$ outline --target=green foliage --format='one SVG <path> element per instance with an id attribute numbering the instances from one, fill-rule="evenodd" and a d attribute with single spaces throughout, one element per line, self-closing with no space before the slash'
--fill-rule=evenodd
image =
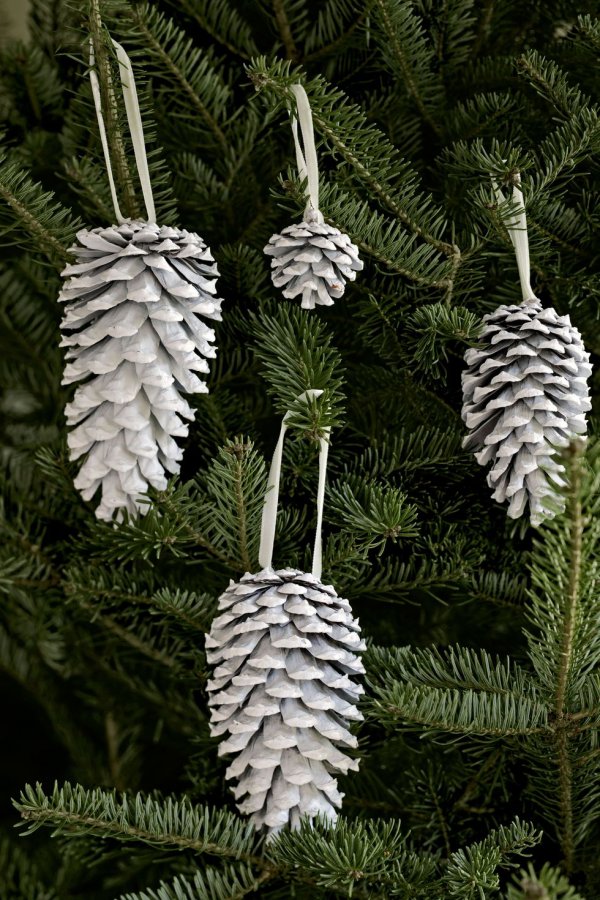
<path id="1" fill-rule="evenodd" d="M 505 225 L 515 206 L 495 198 L 490 175 L 506 190 L 519 169 L 528 213 L 533 288 L 546 305 L 570 316 L 595 356 L 600 352 L 598 21 L 595 5 L 490 3 L 461 0 L 247 0 L 132 0 L 31 0 L 29 40 L 1 45 L 0 60 L 0 683 L 5 703 L 0 819 L 8 834 L 18 814 L 9 804 L 25 783 L 68 780 L 62 789 L 27 788 L 18 807 L 29 838 L 0 841 L 0 900 L 115 900 L 338 898 L 573 900 L 598 896 L 600 653 L 597 607 L 600 452 L 596 442 L 568 453 L 567 512 L 536 530 L 508 520 L 489 492 L 484 472 L 462 448 L 461 357 L 477 340 L 483 315 L 520 297 L 514 253 Z M 141 215 L 139 187 L 110 37 L 123 43 L 134 64 L 159 220 L 202 234 L 218 261 L 223 311 L 206 395 L 198 394 L 180 476 L 150 497 L 147 515 L 115 525 L 99 522 L 72 485 L 79 464 L 68 461 L 63 408 L 73 389 L 61 387 L 58 291 L 74 234 L 114 219 L 87 71 L 91 29 L 119 198 L 126 215 Z M 339 781 L 346 799 L 339 820 L 264 839 L 237 817 L 208 721 L 204 640 L 227 582 L 255 569 L 268 462 L 286 412 L 291 429 L 284 456 L 276 547 L 276 564 L 309 567 L 314 531 L 318 441 L 331 428 L 324 528 L 324 575 L 351 603 L 368 643 L 365 721 L 357 729 L 361 771 Z M 295 82 L 304 83 L 312 108 L 319 160 L 321 212 L 356 242 L 365 265 L 333 308 L 304 311 L 273 288 L 263 248 L 271 235 L 301 217 L 306 203 L 289 126 Z"/>
<path id="2" fill-rule="evenodd" d="M 30 833 L 45 824 L 50 825 L 56 834 L 67 831 L 72 835 L 96 835 L 126 842 L 137 841 L 155 846 L 166 845 L 176 850 L 192 849 L 196 852 L 238 859 L 253 850 L 255 840 L 252 826 L 230 813 L 193 805 L 185 799 L 180 800 L 170 797 L 156 799 L 138 794 L 132 797 L 125 794 L 117 796 L 114 791 L 88 790 L 79 785 L 64 784 L 62 788 L 55 784 L 52 794 L 46 795 L 40 785 L 35 788 L 28 786 L 16 804 L 26 825 L 25 833 Z"/>
<path id="3" fill-rule="evenodd" d="M 526 870 L 522 869 L 514 878 L 515 884 L 508 885 L 507 900 L 528 900 L 534 896 L 543 900 L 584 900 L 583 896 L 573 887 L 559 869 L 546 863 L 537 873 L 531 862 Z"/>
<path id="4" fill-rule="evenodd" d="M 325 428 L 332 427 L 340 422 L 342 398 L 341 388 L 343 384 L 339 354 L 331 346 L 323 325 L 306 311 L 287 307 L 271 315 L 266 315 L 252 321 L 251 328 L 256 340 L 254 350 L 256 356 L 263 366 L 269 386 L 268 390 L 276 399 L 276 407 L 281 414 L 289 413 L 289 425 L 306 431 L 315 437 L 321 436 Z M 309 390 L 318 390 L 322 392 L 319 397 L 298 399 Z"/>
<path id="5" fill-rule="evenodd" d="M 358 542 L 370 548 L 379 548 L 382 553 L 387 541 L 415 537 L 418 533 L 418 515 L 416 505 L 407 503 L 406 495 L 397 488 L 374 484 L 361 484 L 357 478 L 355 486 L 348 480 L 341 487 L 330 489 L 329 512 L 331 519 L 353 534 Z"/>
<path id="6" fill-rule="evenodd" d="M 80 221 L 56 201 L 52 192 L 44 191 L 40 184 L 28 177 L 17 162 L 12 161 L 9 157 L 3 156 L 0 160 L 0 196 L 3 201 L 0 211 L 0 227 L 4 232 L 12 235 L 8 242 L 27 249 L 37 255 L 41 255 L 56 265 L 61 265 L 68 261 L 67 248 L 71 243 L 77 229 L 81 225 Z"/>
<path id="7" fill-rule="evenodd" d="M 224 900 L 232 898 L 241 898 L 255 891 L 258 886 L 258 881 L 249 867 L 230 866 L 223 870 L 208 867 L 201 871 L 197 871 L 192 878 L 184 876 L 177 877 L 170 883 L 161 883 L 158 889 L 123 895 L 121 900 Z"/>
<path id="8" fill-rule="evenodd" d="M 463 345 L 475 342 L 480 330 L 480 323 L 476 316 L 464 308 L 447 306 L 439 303 L 422 307 L 407 317 L 406 325 L 407 329 L 406 338 L 413 371 L 422 371 L 438 378 L 443 374 L 443 364 L 448 361 L 448 345 L 452 342 L 459 342 Z"/>
<path id="9" fill-rule="evenodd" d="M 530 824 L 521 823 L 518 819 L 508 827 L 503 826 L 496 831 L 489 834 L 484 840 L 452 854 L 444 880 L 449 896 L 464 898 L 469 900 L 478 898 L 482 900 L 498 891 L 501 884 L 496 870 L 507 857 L 528 855 L 527 851 L 539 843 L 540 836 Z"/>

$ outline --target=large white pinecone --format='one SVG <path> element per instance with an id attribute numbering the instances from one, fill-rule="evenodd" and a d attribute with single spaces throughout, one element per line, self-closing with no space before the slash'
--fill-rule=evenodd
<path id="1" fill-rule="evenodd" d="M 139 221 L 129 221 L 117 226 L 80 231 L 71 250 L 77 261 L 62 272 L 67 279 L 58 299 L 66 304 L 61 325 L 64 335 L 61 346 L 68 347 L 63 383 L 81 382 L 66 409 L 71 459 L 86 457 L 74 483 L 87 501 L 101 488 L 101 501 L 95 514 L 106 521 L 126 510 L 133 515 L 148 509 L 143 500 L 149 485 L 161 490 L 167 486 L 166 473 L 177 473 L 182 452 L 173 438 L 186 436 L 195 413 L 181 394 L 207 391 L 203 376 L 209 372 L 208 359 L 215 356 L 214 331 L 202 319 L 220 320 L 221 300 L 215 297 L 218 272 L 209 249 L 196 233 Z"/>
<path id="2" fill-rule="evenodd" d="M 278 570 L 266 569 L 256 574 L 245 574 L 239 583 L 232 582 L 218 602 L 222 613 L 214 622 L 206 643 L 208 662 L 216 667 L 209 685 L 212 735 L 230 735 L 219 746 L 219 754 L 237 754 L 226 775 L 238 781 L 233 790 L 241 812 L 250 814 L 255 825 L 275 832 L 287 824 L 297 829 L 302 815 L 312 818 L 319 814 L 334 822 L 342 799 L 334 774 L 358 769 L 358 762 L 338 748 L 355 748 L 358 742 L 348 729 L 348 722 L 363 719 L 355 704 L 364 689 L 352 679 L 365 671 L 356 653 L 365 649 L 348 601 L 338 597 L 333 587 L 323 585 L 312 575 L 294 569 Z"/>
<path id="3" fill-rule="evenodd" d="M 275 287 L 283 289 L 283 296 L 292 299 L 301 295 L 301 308 L 312 309 L 317 305 L 331 305 L 343 295 L 347 280 L 354 281 L 357 271 L 363 270 L 363 262 L 359 259 L 358 250 L 347 235 L 330 225 L 313 220 L 285 227 L 281 234 L 273 235 L 264 249 L 265 253 L 272 256 L 272 280 Z"/>
<path id="4" fill-rule="evenodd" d="M 474 454 L 481 465 L 493 464 L 487 482 L 494 489 L 493 498 L 500 502 L 509 501 L 508 515 L 514 518 L 521 516 L 529 503 L 531 522 L 535 525 L 564 508 L 564 500 L 557 489 L 565 485 L 564 468 L 554 449 L 566 446 L 573 438 L 586 433 L 586 413 L 591 407 L 587 382 L 592 370 L 579 331 L 571 325 L 569 316 L 559 316 L 553 308 L 545 308 L 536 300 L 517 305 L 500 306 L 494 313 L 484 316 L 485 327 L 481 336 L 481 347 L 469 349 L 465 357 L 468 368 L 463 374 L 463 418 L 470 432 L 462 443 L 465 448 L 478 451 Z"/>

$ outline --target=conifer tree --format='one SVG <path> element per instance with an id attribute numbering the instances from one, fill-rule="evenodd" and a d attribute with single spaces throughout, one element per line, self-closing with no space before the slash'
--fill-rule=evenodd
<path id="1" fill-rule="evenodd" d="M 600 446 L 594 436 L 566 450 L 565 512 L 534 529 L 495 503 L 473 455 L 461 449 L 460 382 L 464 351 L 477 343 L 483 315 L 521 298 L 513 250 L 489 176 L 506 188 L 520 171 L 527 206 L 534 289 L 545 305 L 571 316 L 595 362 L 600 351 L 600 191 L 599 22 L 597 3 L 450 0 L 155 0 L 32 0 L 27 43 L 6 44 L 0 52 L 0 424 L 1 428 L 0 673 L 4 703 L 0 805 L 0 899 L 82 898 L 142 900 L 315 897 L 595 900 L 600 894 L 600 574 Z M 62 385 L 58 292 L 76 231 L 115 223 L 88 75 L 91 35 L 116 183 L 125 216 L 142 216 L 141 194 L 118 92 L 112 37 L 126 47 L 136 72 L 159 222 L 202 233 L 218 261 L 223 311 L 207 393 L 189 398 L 195 410 L 180 475 L 152 495 L 148 514 L 116 524 L 100 521 L 72 485 L 77 468 L 68 459 L 64 410 L 73 390 Z M 367 685 L 358 734 L 360 771 L 339 779 L 345 805 L 336 825 L 315 821 L 266 841 L 235 808 L 208 724 L 204 641 L 227 583 L 258 569 L 259 529 L 268 468 L 281 416 L 290 409 L 290 442 L 284 461 L 275 564 L 310 569 L 319 439 L 332 428 L 325 525 L 324 580 L 349 599 L 367 640 Z M 325 221 L 350 237 L 366 266 L 334 306 L 305 311 L 272 287 L 265 243 L 303 213 L 306 189 L 296 170 L 289 114 L 296 82 L 303 83 L 311 105 L 321 169 L 320 205 Z M 309 404 L 296 399 L 310 389 L 323 392 Z"/>

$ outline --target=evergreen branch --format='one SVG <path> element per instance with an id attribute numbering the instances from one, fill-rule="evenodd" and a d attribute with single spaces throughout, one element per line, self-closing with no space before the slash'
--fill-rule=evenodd
<path id="1" fill-rule="evenodd" d="M 173 6 L 181 8 L 215 41 L 219 43 L 230 52 L 246 61 L 259 53 L 250 28 L 241 18 L 239 12 L 226 0 L 172 0 Z"/>
<path id="2" fill-rule="evenodd" d="M 480 691 L 492 694 L 510 695 L 517 700 L 527 699 L 541 706 L 531 682 L 530 674 L 506 657 L 505 661 L 493 657 L 485 651 L 461 646 L 452 646 L 441 651 L 436 648 L 389 648 L 371 647 L 367 653 L 366 660 L 371 680 L 379 686 L 385 688 L 391 677 L 410 684 L 441 688 L 455 688 Z"/>
<path id="3" fill-rule="evenodd" d="M 586 108 L 593 109 L 595 104 L 578 89 L 570 86 L 566 77 L 557 64 L 550 60 L 545 59 L 538 51 L 530 50 L 517 59 L 517 69 L 519 74 L 526 78 L 534 89 L 565 119 L 569 120 Z"/>
<path id="4" fill-rule="evenodd" d="M 170 882 L 162 882 L 157 890 L 149 889 L 144 891 L 122 895 L 121 900 L 239 900 L 258 890 L 262 884 L 274 877 L 270 868 L 266 868 L 261 875 L 256 876 L 250 866 L 231 865 L 223 869 L 217 869 L 209 866 L 190 875 L 180 875 Z"/>
<path id="5" fill-rule="evenodd" d="M 114 616 L 99 612 L 93 604 L 77 598 L 78 605 L 87 612 L 92 614 L 91 618 L 94 624 L 98 624 L 114 635 L 120 640 L 128 645 L 137 652 L 172 671 L 180 669 L 178 661 L 163 649 L 159 649 L 141 637 L 138 632 L 137 623 L 131 629 L 126 627 L 116 620 Z"/>
<path id="6" fill-rule="evenodd" d="M 493 831 L 482 841 L 455 852 L 451 856 L 443 880 L 448 897 L 461 898 L 465 900 L 488 897 L 496 893 L 501 886 L 497 870 L 500 866 L 509 864 L 507 859 L 513 855 L 524 856 L 541 841 L 542 833 L 530 823 L 523 823 L 517 818 L 508 826 L 503 826 Z"/>
<path id="7" fill-rule="evenodd" d="M 508 572 L 499 573 L 479 571 L 474 573 L 471 580 L 470 595 L 474 601 L 483 601 L 514 609 L 523 610 L 527 595 L 525 579 L 520 576 L 513 576 Z"/>
<path id="8" fill-rule="evenodd" d="M 126 216 L 139 219 L 140 212 L 135 194 L 124 141 L 121 129 L 112 71 L 113 47 L 103 25 L 101 13 L 101 0 L 89 0 L 89 13 L 88 18 L 89 32 L 93 47 L 96 68 L 100 90 L 102 111 L 118 195 Z"/>
<path id="9" fill-rule="evenodd" d="M 227 152 L 229 144 L 226 137 L 215 116 L 210 110 L 197 88 L 202 85 L 209 90 L 215 107 L 223 109 L 229 93 L 224 86 L 217 84 L 215 76 L 211 74 L 209 60 L 201 57 L 201 51 L 194 47 L 191 40 L 186 41 L 184 32 L 176 28 L 162 13 L 147 6 L 141 7 L 134 5 L 131 9 L 132 20 L 148 48 L 158 61 L 163 69 L 172 77 L 194 109 L 198 112 L 214 136 L 221 148 L 222 152 Z M 193 83 L 185 72 L 193 72 Z"/>
<path id="10" fill-rule="evenodd" d="M 550 732 L 547 707 L 527 697 L 504 693 L 482 692 L 470 689 L 460 690 L 417 685 L 413 683 L 393 682 L 384 686 L 376 686 L 367 708 L 375 720 L 392 727 L 410 731 L 426 729 L 433 732 L 468 736 L 509 737 L 523 737 Z"/>
<path id="11" fill-rule="evenodd" d="M 281 40 L 286 52 L 286 58 L 293 61 L 297 60 L 299 56 L 298 49 L 294 41 L 290 25 L 285 8 L 284 0 L 272 0 L 273 9 Z"/>
<path id="12" fill-rule="evenodd" d="M 405 473 L 434 470 L 441 466 L 454 466 L 463 455 L 461 448 L 462 436 L 458 430 L 442 429 L 424 425 L 413 428 L 399 428 L 387 442 L 375 447 L 369 448 L 357 458 L 348 471 L 357 474 L 366 471 L 372 472 L 374 477 L 387 477 L 396 472 Z"/>
<path id="13" fill-rule="evenodd" d="M 590 15 L 578 15 L 575 27 L 569 37 L 578 46 L 583 47 L 591 52 L 596 58 L 600 53 L 600 20 Z"/>
<path id="14" fill-rule="evenodd" d="M 97 218 L 109 222 L 114 219 L 114 212 L 111 201 L 104 196 L 104 192 L 97 190 L 98 185 L 94 185 L 94 176 L 98 173 L 90 160 L 83 160 L 73 159 L 64 165 L 64 172 L 70 183 L 71 187 L 82 199 L 86 209 L 90 211 L 92 220 Z"/>
<path id="15" fill-rule="evenodd" d="M 430 109 L 432 105 L 437 106 L 441 99 L 441 84 L 432 72 L 433 53 L 426 40 L 421 26 L 410 3 L 393 3 L 388 0 L 376 0 L 374 5 L 377 12 L 376 21 L 380 22 L 382 32 L 379 42 L 385 59 L 392 72 L 403 82 L 408 93 L 413 99 L 422 117 L 438 138 L 441 130 Z"/>
<path id="16" fill-rule="evenodd" d="M 212 462 L 206 476 L 199 482 L 201 489 L 206 490 L 206 502 L 200 505 L 197 528 L 215 546 L 232 558 L 237 558 L 236 570 L 253 571 L 257 554 L 260 525 L 266 487 L 266 474 L 264 461 L 254 448 L 252 442 L 239 437 L 228 441 Z"/>
<path id="17" fill-rule="evenodd" d="M 397 540 L 415 537 L 419 534 L 417 507 L 413 504 L 407 502 L 406 494 L 394 487 L 365 483 L 355 479 L 353 483 L 347 481 L 329 488 L 329 519 L 350 532 L 354 538 L 365 542 L 369 548 L 383 548 L 388 540 Z"/>
<path id="18" fill-rule="evenodd" d="M 372 8 L 376 0 L 363 0 L 358 4 L 358 9 L 354 8 L 350 23 L 346 30 L 332 38 L 326 43 L 312 51 L 304 54 L 303 59 L 303 65 L 311 64 L 316 61 L 332 55 L 338 50 L 346 45 L 353 34 L 364 25 L 365 21 L 369 18 Z"/>
<path id="19" fill-rule="evenodd" d="M 446 599 L 449 592 L 463 587 L 469 574 L 462 553 L 460 558 L 455 554 L 446 559 L 431 558 L 421 559 L 416 557 L 408 562 L 401 562 L 391 559 L 386 560 L 377 573 L 367 572 L 355 580 L 352 592 L 353 596 L 376 599 L 381 602 L 396 604 L 403 603 L 414 594 Z"/>
<path id="20" fill-rule="evenodd" d="M 439 237 L 446 226 L 446 219 L 432 204 L 431 198 L 417 191 L 418 177 L 406 162 L 399 159 L 397 150 L 383 135 L 379 129 L 367 124 L 365 115 L 361 108 L 351 103 L 342 92 L 331 87 L 320 77 L 305 84 L 316 128 L 342 157 L 350 169 L 389 210 L 411 231 L 440 252 L 451 257 L 454 252 L 453 246 Z M 259 58 L 246 70 L 256 89 L 272 91 L 280 104 L 294 102 L 290 86 L 298 80 L 298 73 L 291 73 L 285 63 L 268 66 L 264 58 Z"/>
<path id="21" fill-rule="evenodd" d="M 294 307 L 290 309 L 279 306 L 274 314 L 251 318 L 250 327 L 256 341 L 254 353 L 264 367 L 268 384 L 268 390 L 276 399 L 277 410 L 282 416 L 290 410 L 289 424 L 304 431 L 317 441 L 322 435 L 325 428 L 333 427 L 341 421 L 342 403 L 342 368 L 340 355 L 332 346 L 324 324 L 304 310 Z M 323 394 L 310 402 L 297 399 L 307 391 L 321 389 Z"/>
<path id="22" fill-rule="evenodd" d="M 203 633 L 209 630 L 215 613 L 216 603 L 214 599 L 208 595 L 177 589 L 173 590 L 166 587 L 153 594 L 149 601 L 157 611 L 169 616 L 179 623 L 193 631 L 199 631 Z"/>
<path id="23" fill-rule="evenodd" d="M 277 865 L 289 867 L 309 876 L 320 888 L 332 888 L 345 891 L 347 896 L 352 896 L 356 890 L 374 883 L 394 883 L 396 866 L 405 856 L 406 835 L 402 833 L 401 822 L 356 821 L 350 822 L 341 819 L 331 826 L 317 818 L 314 824 L 304 820 L 298 830 L 281 832 L 267 847 L 268 858 L 274 861 Z"/>
<path id="24" fill-rule="evenodd" d="M 54 889 L 48 885 L 41 871 L 44 867 L 42 859 L 33 859 L 31 854 L 26 851 L 7 836 L 2 835 L 0 839 L 0 871 L 2 875 L 1 888 L 3 899 L 12 900 L 58 900 L 58 896 Z"/>
<path id="25" fill-rule="evenodd" d="M 562 821 L 559 833 L 561 845 L 567 872 L 572 871 L 574 859 L 574 837 L 572 785 L 572 767 L 568 743 L 568 725 L 566 721 L 566 699 L 569 676 L 573 661 L 573 646 L 577 617 L 577 608 L 580 598 L 583 522 L 581 501 L 583 449 L 581 445 L 573 445 L 571 449 L 570 482 L 568 495 L 570 527 L 570 552 L 569 577 L 564 606 L 564 617 L 562 625 L 562 643 L 559 668 L 557 674 L 555 706 L 555 736 L 558 761 L 559 783 L 559 803 Z"/>
<path id="26" fill-rule="evenodd" d="M 413 364 L 412 370 L 425 372 L 435 378 L 440 378 L 444 371 L 443 366 L 449 359 L 449 345 L 458 343 L 469 346 L 476 341 L 481 330 L 481 322 L 478 317 L 463 307 L 448 308 L 448 291 L 451 297 L 453 280 L 452 275 L 449 280 L 450 284 L 444 302 L 423 305 L 405 318 L 405 338 L 408 354 Z"/>
<path id="27" fill-rule="evenodd" d="M 313 116 L 318 127 L 329 139 L 332 144 L 364 180 L 369 187 L 401 222 L 407 226 L 411 231 L 438 250 L 450 256 L 454 255 L 454 247 L 446 242 L 440 240 L 420 226 L 412 215 L 403 208 L 390 191 L 372 175 L 368 168 L 353 150 L 349 142 L 345 142 L 335 129 L 328 124 L 325 119 L 318 116 Z"/>
<path id="28" fill-rule="evenodd" d="M 527 869 L 521 869 L 514 877 L 515 884 L 509 885 L 507 889 L 506 900 L 585 900 L 584 896 L 575 889 L 564 875 L 560 868 L 544 863 L 537 872 L 533 864 L 529 863 Z"/>
<path id="29" fill-rule="evenodd" d="M 65 833 L 72 836 L 91 835 L 128 842 L 140 842 L 157 847 L 170 847 L 175 850 L 186 850 L 237 859 L 255 859 L 252 855 L 255 843 L 254 829 L 251 824 L 230 813 L 191 803 L 186 797 L 180 800 L 170 796 L 158 800 L 141 794 L 131 795 L 97 789 L 87 790 L 81 786 L 65 783 L 62 788 L 55 784 L 51 794 L 46 794 L 39 783 L 34 787 L 27 785 L 15 805 L 25 823 L 25 834 L 29 834 L 43 826 L 52 827 L 54 834 Z"/>
<path id="30" fill-rule="evenodd" d="M 43 253 L 54 266 L 61 267 L 69 261 L 70 257 L 65 245 L 71 243 L 77 229 L 82 223 L 56 201 L 52 192 L 45 192 L 39 184 L 32 181 L 18 164 L 5 159 L 0 159 L 0 196 L 10 211 L 10 218 L 5 214 L 0 213 L 0 223 L 4 220 L 5 224 L 2 230 L 5 235 L 17 226 L 28 236 L 34 252 Z"/>

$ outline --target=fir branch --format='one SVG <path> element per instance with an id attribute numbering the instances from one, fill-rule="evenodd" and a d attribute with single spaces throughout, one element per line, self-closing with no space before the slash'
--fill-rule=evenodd
<path id="1" fill-rule="evenodd" d="M 564 615 L 562 625 L 562 643 L 557 678 L 555 704 L 555 734 L 559 779 L 559 803 L 562 819 L 559 834 L 566 872 L 572 871 L 574 860 L 574 836 L 572 784 L 572 766 L 569 748 L 566 700 L 570 670 L 573 663 L 573 647 L 577 617 L 577 607 L 580 599 L 583 523 L 581 496 L 582 484 L 583 446 L 575 444 L 571 448 L 570 482 L 568 497 L 568 513 L 570 521 L 569 575 L 564 607 Z"/>
<path id="2" fill-rule="evenodd" d="M 370 821 L 347 822 L 342 819 L 332 826 L 318 820 L 313 824 L 304 820 L 297 831 L 282 832 L 267 846 L 268 857 L 278 865 L 295 868 L 308 875 L 320 888 L 332 888 L 346 892 L 346 896 L 352 896 L 355 891 L 374 883 L 394 883 L 396 865 L 404 858 L 406 837 L 399 821 L 384 822 Z"/>
<path id="3" fill-rule="evenodd" d="M 207 632 L 210 628 L 216 609 L 216 601 L 208 595 L 178 589 L 174 590 L 165 587 L 153 594 L 149 601 L 157 611 L 172 617 L 177 622 L 193 631 Z"/>
<path id="4" fill-rule="evenodd" d="M 432 112 L 441 102 L 441 83 L 432 70 L 433 52 L 425 38 L 423 29 L 409 3 L 394 3 L 389 0 L 376 0 L 374 7 L 377 13 L 375 19 L 381 26 L 380 47 L 391 71 L 403 82 L 408 93 L 413 99 L 422 117 L 435 135 L 440 136 L 440 128 Z"/>
<path id="5" fill-rule="evenodd" d="M 490 896 L 496 893 L 501 885 L 497 872 L 498 867 L 509 862 L 507 858 L 514 855 L 527 856 L 529 851 L 541 841 L 542 833 L 531 824 L 522 822 L 517 818 L 508 826 L 503 826 L 492 832 L 482 841 L 471 845 L 452 854 L 443 881 L 449 897 L 466 899 Z"/>
<path id="6" fill-rule="evenodd" d="M 324 36 L 319 35 L 320 39 L 326 41 L 303 55 L 303 64 L 307 65 L 332 55 L 347 45 L 354 34 L 364 28 L 365 22 L 369 20 L 372 8 L 376 0 L 361 0 L 353 2 L 351 1 L 347 28 L 343 32 Z M 317 37 L 324 12 L 320 9 L 313 35 L 308 35 L 305 44 L 307 50 L 317 42 Z M 335 14 L 335 25 L 339 26 L 339 18 Z"/>
<path id="7" fill-rule="evenodd" d="M 352 484 L 349 480 L 329 487 L 328 518 L 352 534 L 355 540 L 369 548 L 380 548 L 381 553 L 388 540 L 396 541 L 402 539 L 413 538 L 419 534 L 417 506 L 407 502 L 406 494 L 397 488 L 370 483 L 358 478 Z"/>
<path id="8" fill-rule="evenodd" d="M 214 40 L 218 42 L 230 52 L 242 59 L 247 60 L 259 53 L 250 27 L 242 18 L 239 11 L 232 6 L 229 0 L 171 0 L 173 6 L 181 8 Z"/>
<path id="9" fill-rule="evenodd" d="M 131 16 L 138 33 L 145 45 L 164 71 L 174 80 L 179 89 L 204 121 L 214 136 L 224 154 L 228 151 L 229 144 L 215 112 L 211 111 L 200 90 L 206 91 L 214 110 L 219 110 L 222 116 L 230 92 L 212 71 L 210 59 L 201 56 L 201 51 L 193 46 L 193 41 L 185 39 L 185 33 L 179 29 L 159 11 L 149 6 L 141 6 L 133 5 L 131 9 Z"/>
<path id="10" fill-rule="evenodd" d="M 523 697 L 470 690 L 445 689 L 393 682 L 376 691 L 368 707 L 373 718 L 390 726 L 409 731 L 420 731 L 424 729 L 440 734 L 450 734 L 468 736 L 485 736 L 494 738 L 523 737 L 549 733 L 548 710 L 544 705 Z"/>
<path id="11" fill-rule="evenodd" d="M 253 859 L 255 840 L 254 827 L 231 813 L 213 809 L 207 806 L 195 805 L 185 798 L 181 800 L 168 796 L 160 800 L 139 794 L 131 795 L 97 789 L 87 790 L 81 786 L 66 783 L 61 787 L 56 783 L 51 794 L 46 794 L 39 783 L 35 788 L 28 785 L 14 804 L 24 822 L 25 834 L 30 834 L 42 826 L 52 827 L 55 834 L 88 835 L 128 842 L 141 842 L 156 847 L 166 846 L 176 850 L 186 850 L 234 859 Z"/>
<path id="12" fill-rule="evenodd" d="M 285 7 L 284 0 L 272 0 L 273 9 L 281 40 L 286 52 L 286 58 L 293 61 L 297 60 L 299 56 L 299 52 L 294 40 Z"/>
<path id="13" fill-rule="evenodd" d="M 538 51 L 532 50 L 519 57 L 517 61 L 517 67 L 519 74 L 526 78 L 532 86 L 553 108 L 563 118 L 569 120 L 587 107 L 593 108 L 590 98 L 586 97 L 579 89 L 570 86 L 567 78 L 555 62 L 546 59 Z"/>
<path id="14" fill-rule="evenodd" d="M 207 473 L 199 482 L 200 489 L 206 493 L 206 501 L 201 505 L 196 526 L 209 542 L 231 558 L 237 560 L 236 571 L 253 571 L 257 555 L 260 524 L 266 486 L 266 474 L 264 461 L 255 449 L 252 442 L 240 437 L 233 440 L 228 440 L 211 464 Z"/>
<path id="15" fill-rule="evenodd" d="M 249 865 L 231 865 L 223 869 L 217 869 L 210 866 L 189 875 L 180 875 L 170 882 L 161 882 L 159 888 L 123 895 L 119 900 L 239 900 L 258 890 L 260 886 L 275 876 L 270 868 L 265 868 L 261 875 L 256 876 Z"/>
<path id="16" fill-rule="evenodd" d="M 366 117 L 360 107 L 350 103 L 344 93 L 331 87 L 318 77 L 305 84 L 316 129 L 323 134 L 332 146 L 342 157 L 350 168 L 369 189 L 410 230 L 441 253 L 452 256 L 454 251 L 452 245 L 442 240 L 439 235 L 446 227 L 445 217 L 433 206 L 431 199 L 417 191 L 418 178 L 408 164 L 400 160 L 396 148 L 384 137 L 379 129 L 366 124 Z M 290 85 L 299 79 L 296 73 L 289 73 L 289 67 L 282 64 L 268 66 L 264 58 L 259 58 L 247 69 L 250 79 L 259 91 L 267 89 L 273 92 L 279 103 L 292 103 L 293 98 Z M 394 166 L 393 188 L 391 174 L 393 162 Z"/>
<path id="17" fill-rule="evenodd" d="M 118 195 L 126 216 L 139 219 L 140 211 L 135 194 L 121 127 L 112 72 L 113 47 L 103 25 L 101 10 L 101 0 L 89 0 L 89 13 L 88 18 L 89 32 L 93 47 L 96 68 L 100 90 L 102 111 Z"/>
<path id="18" fill-rule="evenodd" d="M 267 376 L 269 393 L 275 396 L 278 412 L 282 415 L 290 411 L 289 424 L 304 431 L 316 440 L 322 436 L 324 429 L 333 427 L 341 421 L 342 403 L 342 368 L 340 355 L 332 346 L 324 325 L 308 312 L 295 307 L 290 310 L 279 307 L 274 314 L 250 318 L 250 328 L 256 339 L 255 354 L 264 367 Z M 310 402 L 298 399 L 305 391 L 321 389 L 323 394 Z"/>
<path id="19" fill-rule="evenodd" d="M 56 201 L 52 192 L 45 192 L 41 186 L 30 179 L 18 164 L 3 158 L 0 162 L 0 196 L 8 209 L 0 213 L 0 223 L 4 224 L 3 235 L 10 234 L 12 229 L 23 231 L 33 251 L 37 253 L 41 252 L 57 268 L 65 265 L 71 259 L 65 245 L 71 244 L 76 231 L 82 223 Z"/>

